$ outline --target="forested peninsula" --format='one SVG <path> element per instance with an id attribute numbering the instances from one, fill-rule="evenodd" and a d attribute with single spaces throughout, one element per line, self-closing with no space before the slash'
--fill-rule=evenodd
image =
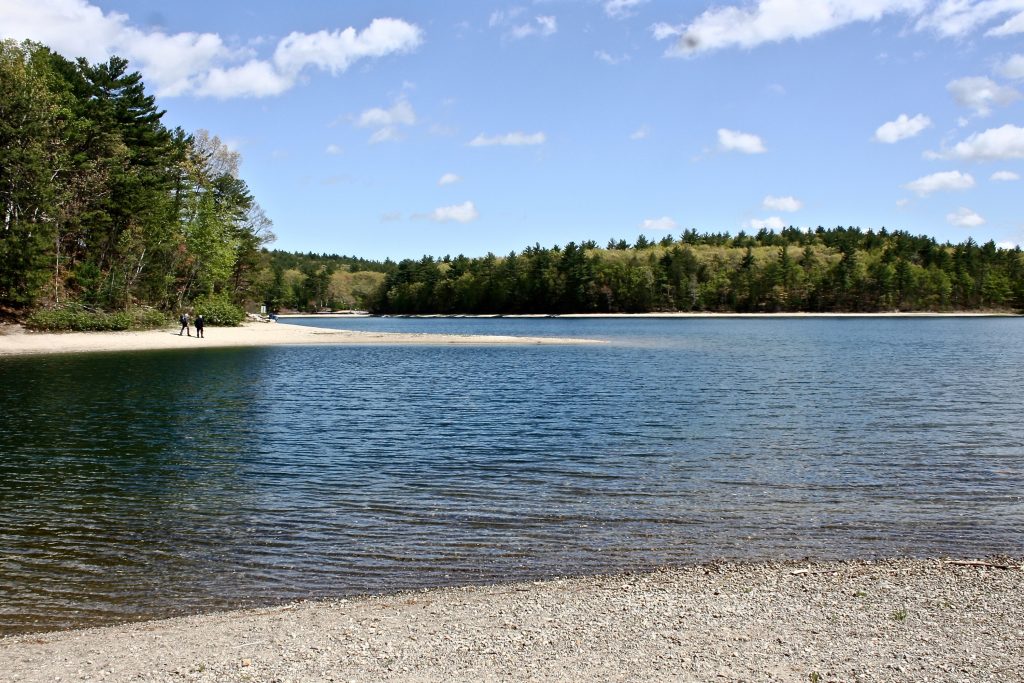
<path id="1" fill-rule="evenodd" d="M 972 240 L 951 244 L 897 230 L 848 227 L 704 233 L 690 230 L 655 241 L 612 239 L 603 246 L 591 240 L 550 247 L 534 246 L 503 256 L 423 258 L 396 263 L 345 256 L 270 250 L 272 224 L 239 175 L 240 156 L 212 133 L 166 128 L 154 97 L 147 94 L 141 77 L 119 56 L 98 64 L 68 60 L 40 44 L 0 42 L 0 317 L 29 320 L 46 329 L 123 328 L 160 325 L 182 310 L 204 311 L 211 322 L 238 322 L 245 307 L 305 311 L 359 308 L 382 314 L 640 313 L 661 311 L 746 312 L 1021 311 L 1024 307 L 1024 252 Z"/>

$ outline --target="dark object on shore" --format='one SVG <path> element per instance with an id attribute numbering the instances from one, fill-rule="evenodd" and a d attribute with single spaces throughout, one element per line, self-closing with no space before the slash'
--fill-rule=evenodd
<path id="1" fill-rule="evenodd" d="M 179 321 L 181 325 L 181 330 L 178 332 L 180 337 L 182 332 L 187 332 L 191 338 L 191 332 L 189 326 L 189 317 L 187 313 L 184 313 L 180 316 Z"/>
<path id="2" fill-rule="evenodd" d="M 201 314 L 196 317 L 194 325 L 197 333 L 197 338 L 204 338 L 204 333 L 203 335 L 204 327 L 204 322 L 203 317 Z"/>

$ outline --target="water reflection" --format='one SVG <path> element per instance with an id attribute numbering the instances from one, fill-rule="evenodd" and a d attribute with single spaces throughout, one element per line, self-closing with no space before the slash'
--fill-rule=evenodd
<path id="1" fill-rule="evenodd" d="M 498 321 L 400 321 L 419 331 L 435 322 L 506 333 L 599 336 L 616 342 L 603 347 L 323 347 L 198 351 L 3 359 L 0 399 L 0 630 L 9 631 L 64 627 L 306 597 L 618 569 L 728 557 L 1022 554 L 1022 381 L 1024 377 L 1024 327 L 1019 320 L 802 321 Z"/>

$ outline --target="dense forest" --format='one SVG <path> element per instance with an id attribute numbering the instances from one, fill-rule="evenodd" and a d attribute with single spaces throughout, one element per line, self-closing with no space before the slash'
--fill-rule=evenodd
<path id="1" fill-rule="evenodd" d="M 165 127 L 153 97 L 147 94 L 139 73 L 129 72 L 126 60 L 116 57 L 99 64 L 67 60 L 41 45 L 9 41 L 0 42 L 0 246 L 0 308 L 9 314 L 41 304 L 55 306 L 71 302 L 102 310 L 125 310 L 142 305 L 165 311 L 179 310 L 204 296 L 239 302 L 251 295 L 261 270 L 263 245 L 273 238 L 269 221 L 238 174 L 239 155 L 204 130 L 192 133 Z"/>
<path id="2" fill-rule="evenodd" d="M 306 311 L 363 308 L 382 314 L 700 311 L 776 312 L 793 311 L 941 311 L 987 309 L 1024 309 L 1024 255 L 1019 248 L 1008 250 L 970 240 L 954 245 L 900 231 L 835 228 L 763 230 L 753 235 L 688 231 L 653 242 L 643 235 L 634 242 L 613 239 L 603 248 L 591 241 L 547 248 L 537 245 L 504 256 L 424 258 L 397 263 L 330 254 L 293 253 L 269 249 L 271 223 L 239 175 L 240 156 L 209 132 L 168 129 L 140 77 L 118 56 L 99 64 L 68 60 L 38 44 L 2 41 L 0 53 L 0 316 L 23 317 L 34 310 L 145 311 L 162 316 L 198 306 L 245 307 Z"/>
<path id="3" fill-rule="evenodd" d="M 811 232 L 789 227 L 777 233 L 763 229 L 755 235 L 699 234 L 692 230 L 654 242 L 641 235 L 634 244 L 612 239 L 604 249 L 592 241 L 547 249 L 538 245 L 503 257 L 423 259 L 402 261 L 388 276 L 369 304 L 374 312 L 394 314 L 435 313 L 529 313 L 691 311 L 728 312 L 826 312 L 935 311 L 1024 308 L 1024 256 L 1020 249 L 1000 249 L 991 241 L 981 246 L 970 239 L 958 245 L 938 244 L 934 239 L 898 231 L 819 227 Z"/>

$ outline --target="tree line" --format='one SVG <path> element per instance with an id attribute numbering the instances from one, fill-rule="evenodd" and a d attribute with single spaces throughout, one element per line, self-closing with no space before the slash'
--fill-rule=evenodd
<path id="1" fill-rule="evenodd" d="M 972 238 L 956 245 L 905 232 L 841 227 L 805 231 L 790 227 L 777 232 L 762 230 L 756 234 L 698 233 L 692 230 L 654 242 L 642 235 L 634 243 L 612 239 L 602 249 L 593 241 L 546 248 L 536 245 L 500 258 L 490 254 L 482 258 L 452 257 L 403 260 L 388 274 L 368 304 L 374 312 L 388 314 L 461 313 L 633 313 L 663 311 L 752 312 L 834 312 L 935 311 L 1024 308 L 1024 255 L 1019 248 L 1000 249 L 991 241 L 979 246 Z"/>
<path id="2" fill-rule="evenodd" d="M 70 61 L 39 44 L 5 40 L 0 45 L 0 312 L 20 312 L 41 303 L 58 305 L 73 302 L 100 310 L 126 310 L 144 304 L 164 311 L 179 310 L 201 297 L 217 297 L 238 303 L 253 294 L 262 265 L 262 246 L 273 238 L 270 222 L 238 173 L 239 155 L 206 131 L 191 133 L 165 127 L 153 96 L 147 94 L 140 74 L 129 71 L 127 61 L 116 56 L 96 65 L 81 59 Z"/>

